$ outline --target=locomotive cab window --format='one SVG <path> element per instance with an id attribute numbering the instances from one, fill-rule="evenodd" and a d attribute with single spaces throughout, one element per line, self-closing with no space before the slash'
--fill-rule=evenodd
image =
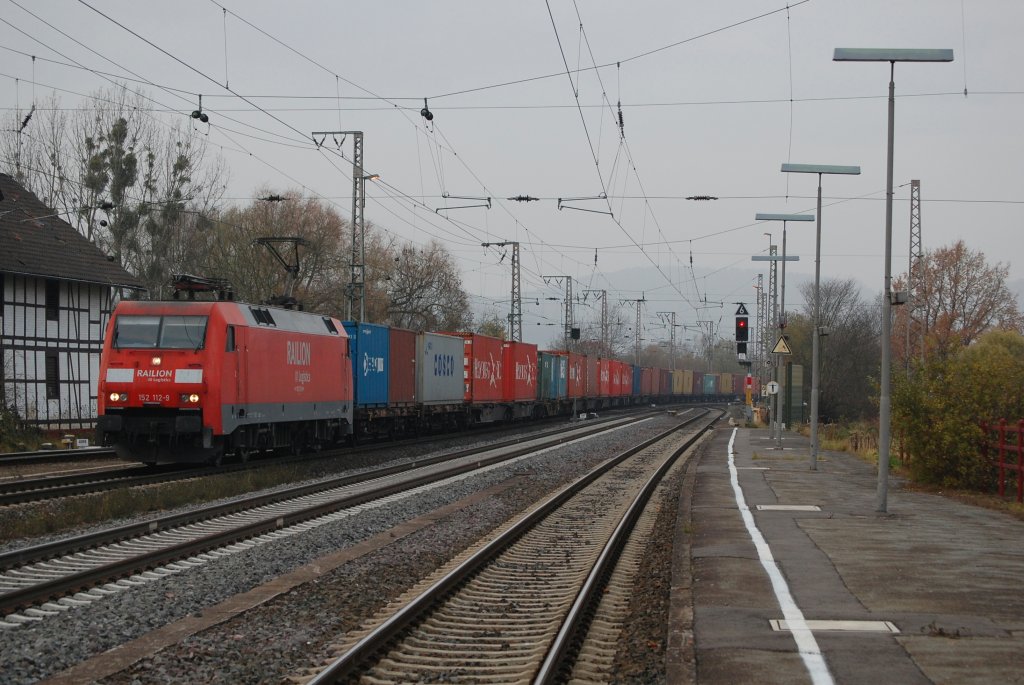
<path id="1" fill-rule="evenodd" d="M 204 344 L 207 320 L 207 316 L 151 316 L 121 315 L 116 320 L 114 336 L 114 347 L 119 348 L 184 349 L 201 349 Z"/>

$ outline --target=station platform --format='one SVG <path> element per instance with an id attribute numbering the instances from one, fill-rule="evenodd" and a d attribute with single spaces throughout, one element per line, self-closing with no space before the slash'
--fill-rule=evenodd
<path id="1" fill-rule="evenodd" d="M 808 438 L 786 431 L 781 451 L 766 429 L 724 428 L 718 431 L 688 473 L 676 537 L 667 682 L 708 684 L 767 683 L 915 684 L 920 683 L 1024 683 L 1024 522 L 1003 513 L 964 504 L 940 495 L 910 491 L 890 473 L 887 513 L 876 512 L 877 468 L 848 453 L 822 451 L 812 471 Z"/>

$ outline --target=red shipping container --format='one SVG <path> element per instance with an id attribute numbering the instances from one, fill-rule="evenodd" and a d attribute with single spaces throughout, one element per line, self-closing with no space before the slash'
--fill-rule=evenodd
<path id="1" fill-rule="evenodd" d="M 556 354 L 567 357 L 567 397 L 571 399 L 585 397 L 587 385 L 587 356 L 573 352 L 558 351 Z"/>
<path id="2" fill-rule="evenodd" d="M 596 356 L 586 356 L 585 386 L 584 391 L 586 397 L 598 397 L 600 393 L 599 372 L 599 358 Z"/>
<path id="3" fill-rule="evenodd" d="M 598 358 L 598 391 L 595 396 L 602 397 L 607 397 L 610 395 L 611 383 L 611 366 L 614 360 Z"/>
<path id="4" fill-rule="evenodd" d="M 621 377 L 620 396 L 628 396 L 632 394 L 632 386 L 633 369 L 632 364 L 622 363 L 621 372 Z"/>
<path id="5" fill-rule="evenodd" d="M 615 360 L 609 360 L 610 380 L 608 396 L 617 397 L 622 395 L 622 362 Z"/>
<path id="6" fill-rule="evenodd" d="M 389 375 L 388 402 L 390 406 L 398 406 L 416 403 L 416 333 L 410 330 L 395 328 L 391 328 L 389 335 Z"/>
<path id="7" fill-rule="evenodd" d="M 475 403 L 499 402 L 502 398 L 503 389 L 502 374 L 503 343 L 500 339 L 468 332 L 445 333 L 445 334 L 460 337 L 464 340 L 463 368 L 464 378 L 464 400 Z"/>
<path id="8" fill-rule="evenodd" d="M 502 378 L 503 384 L 502 401 L 509 402 L 526 401 L 535 399 L 537 392 L 537 345 L 533 344 L 513 341 L 505 341 L 502 346 L 503 353 L 502 360 Z"/>
<path id="9" fill-rule="evenodd" d="M 652 383 L 653 369 L 647 367 L 643 367 L 641 373 L 641 395 L 646 396 L 652 395 Z"/>
<path id="10" fill-rule="evenodd" d="M 659 396 L 666 396 L 671 394 L 672 380 L 671 371 L 666 369 L 656 369 L 659 377 L 658 389 L 655 394 Z"/>

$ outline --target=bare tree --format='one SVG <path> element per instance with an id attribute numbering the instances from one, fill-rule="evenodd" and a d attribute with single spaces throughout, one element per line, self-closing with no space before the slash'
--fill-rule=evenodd
<path id="1" fill-rule="evenodd" d="M 231 282 L 239 299 L 259 303 L 284 292 L 288 273 L 267 248 L 254 244 L 259 237 L 298 237 L 306 242 L 298 248 L 298 276 L 293 293 L 306 309 L 337 316 L 344 312 L 344 292 L 348 263 L 342 249 L 349 226 L 333 207 L 314 198 L 303 198 L 297 190 L 279 193 L 263 188 L 255 194 L 263 198 L 243 207 L 233 207 L 211 218 L 205 228 L 197 226 L 196 245 L 201 245 L 202 258 L 192 262 L 192 270 L 206 276 L 225 278 Z M 291 264 L 295 258 L 294 250 L 281 245 L 282 257 Z"/>
<path id="2" fill-rule="evenodd" d="M 208 213 L 223 195 L 226 173 L 219 157 L 210 161 L 205 138 L 193 130 L 190 119 L 171 125 L 148 112 L 142 94 L 118 86 L 96 92 L 89 107 L 70 114 L 61 111 L 59 99 L 51 98 L 34 111 L 31 121 L 0 133 L 0 157 L 5 168 L 76 227 L 79 231 L 147 284 L 157 294 L 171 272 L 181 265 L 194 238 L 190 230 L 200 223 L 188 215 L 193 212 Z"/>
<path id="3" fill-rule="evenodd" d="M 39 102 L 38 106 L 28 112 L 13 112 L 2 127 L 0 135 L 0 163 L 5 171 L 40 198 L 42 202 L 67 218 L 76 216 L 79 192 L 77 185 L 67 174 L 74 171 L 69 155 L 71 151 L 67 143 L 71 122 L 68 112 L 61 110 L 59 98 L 51 96 Z"/>
<path id="4" fill-rule="evenodd" d="M 501 339 L 506 339 L 508 327 L 507 320 L 496 313 L 492 312 L 489 316 L 484 317 L 474 328 L 477 333 Z"/>
<path id="5" fill-rule="evenodd" d="M 983 334 L 992 330 L 1024 331 L 1024 319 L 1014 295 L 1006 285 L 1010 266 L 1003 263 L 989 264 L 982 253 L 970 250 L 962 240 L 948 247 L 926 252 L 922 259 L 922 288 L 920 306 L 916 314 L 924 333 L 926 356 L 948 357 L 974 342 Z M 904 361 L 906 352 L 905 335 L 910 307 L 898 307 L 896 313 L 893 334 L 894 361 Z M 904 288 L 907 281 L 905 273 L 896 282 L 895 288 Z"/>
<path id="6" fill-rule="evenodd" d="M 398 252 L 390 272 L 389 305 L 388 321 L 393 325 L 416 330 L 468 330 L 472 323 L 468 300 L 455 264 L 447 251 L 438 241 L 431 241 L 422 251 L 412 246 L 404 246 Z"/>
<path id="7" fill-rule="evenodd" d="M 820 310 L 821 324 L 830 332 L 821 338 L 820 375 L 819 381 L 820 399 L 820 415 L 823 421 L 868 418 L 877 411 L 872 398 L 876 393 L 873 380 L 878 378 L 880 359 L 879 343 L 880 329 L 880 313 L 878 305 L 863 299 L 855 279 L 825 279 L 820 284 Z M 793 355 L 791 362 L 805 366 L 805 381 L 809 386 L 811 379 L 811 342 L 814 289 L 814 283 L 807 283 L 799 288 L 806 304 L 803 311 L 790 314 L 786 329 Z"/>

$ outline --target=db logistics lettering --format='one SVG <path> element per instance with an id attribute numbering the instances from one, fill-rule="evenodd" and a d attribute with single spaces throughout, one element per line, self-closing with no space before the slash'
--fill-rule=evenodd
<path id="1" fill-rule="evenodd" d="M 140 369 L 137 372 L 138 378 L 153 379 L 171 378 L 173 371 L 169 369 Z"/>
<path id="2" fill-rule="evenodd" d="M 287 341 L 287 365 L 295 365 L 306 366 L 311 363 L 311 346 L 309 342 L 301 341 Z"/>

